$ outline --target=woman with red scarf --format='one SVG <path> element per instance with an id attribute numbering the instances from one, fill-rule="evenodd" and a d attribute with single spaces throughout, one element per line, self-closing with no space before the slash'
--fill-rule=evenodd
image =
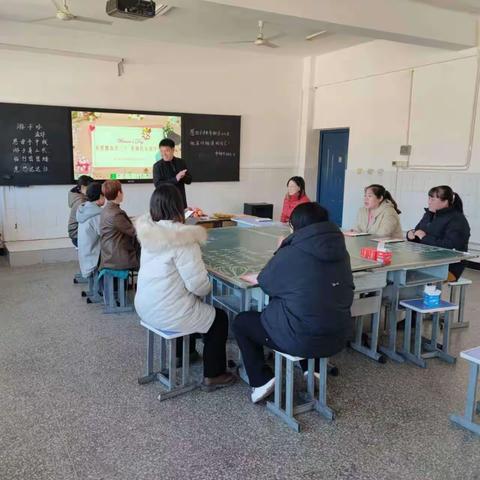
<path id="1" fill-rule="evenodd" d="M 310 202 L 310 200 L 305 192 L 305 182 L 303 178 L 299 176 L 294 176 L 289 179 L 287 183 L 287 189 L 288 191 L 285 197 L 281 217 L 281 222 L 288 223 L 290 219 L 291 214 L 297 205 L 305 203 Z"/>

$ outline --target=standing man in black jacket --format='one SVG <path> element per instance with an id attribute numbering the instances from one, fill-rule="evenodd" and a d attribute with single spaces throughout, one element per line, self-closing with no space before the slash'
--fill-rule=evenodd
<path id="1" fill-rule="evenodd" d="M 177 187 L 181 195 L 183 202 L 183 208 L 187 207 L 185 188 L 185 184 L 189 185 L 192 181 L 192 177 L 188 172 L 185 162 L 180 158 L 174 157 L 175 142 L 167 137 L 159 143 L 160 152 L 162 159 L 156 162 L 153 167 L 153 181 L 156 189 L 159 185 L 167 183 L 172 184 Z"/>

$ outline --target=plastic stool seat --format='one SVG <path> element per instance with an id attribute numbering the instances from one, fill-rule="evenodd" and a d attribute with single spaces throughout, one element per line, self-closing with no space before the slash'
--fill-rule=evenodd
<path id="1" fill-rule="evenodd" d="M 297 361 L 304 360 L 304 357 L 293 356 L 289 354 L 275 350 L 274 350 L 275 352 L 281 355 L 289 360 L 294 362 Z"/>
<path id="2" fill-rule="evenodd" d="M 146 329 L 151 331 L 157 335 L 167 340 L 174 339 L 181 337 L 182 337 L 186 334 L 182 333 L 173 331 L 157 329 L 141 321 L 140 324 Z"/>
<path id="3" fill-rule="evenodd" d="M 437 357 L 449 363 L 455 363 L 456 358 L 449 353 L 451 322 L 450 316 L 451 312 L 458 309 L 458 305 L 441 300 L 438 306 L 433 307 L 429 307 L 424 304 L 423 299 L 401 300 L 398 305 L 406 308 L 405 328 L 404 332 L 403 347 L 400 353 L 405 359 L 423 368 L 427 366 L 425 359 L 430 358 Z M 422 336 L 424 314 L 432 314 L 431 335 L 429 339 Z M 443 337 L 443 341 L 441 345 L 437 343 L 437 339 L 440 328 L 440 323 L 439 316 L 442 311 L 445 315 L 444 320 Z M 413 334 L 412 330 L 413 323 L 412 312 L 416 312 L 415 325 L 415 330 Z M 414 344 L 412 353 L 412 338 Z M 422 350 L 428 352 L 423 354 Z"/>
<path id="4" fill-rule="evenodd" d="M 318 398 L 315 397 L 314 378 L 315 360 L 312 358 L 308 360 L 306 401 L 302 404 L 294 406 L 294 362 L 300 360 L 304 360 L 304 358 L 291 355 L 281 352 L 275 351 L 275 379 L 274 402 L 267 402 L 267 409 L 277 416 L 296 432 L 300 432 L 300 424 L 295 418 L 296 413 L 297 414 L 315 410 L 329 420 L 333 420 L 335 416 L 334 412 L 327 404 L 326 394 L 327 386 L 327 378 L 328 358 L 319 358 L 319 389 Z M 285 370 L 285 392 L 283 396 L 283 361 L 284 357 L 286 361 Z"/>
<path id="5" fill-rule="evenodd" d="M 412 310 L 416 312 L 424 314 L 429 313 L 435 313 L 456 310 L 458 310 L 458 305 L 453 303 L 442 300 L 440 300 L 439 305 L 434 307 L 429 307 L 424 304 L 422 299 L 414 299 L 410 300 L 402 300 L 399 304 L 404 307 Z"/>
<path id="6" fill-rule="evenodd" d="M 460 357 L 472 363 L 474 363 L 480 365 L 480 346 L 475 348 L 460 352 Z"/>
<path id="7" fill-rule="evenodd" d="M 147 349 L 146 368 L 145 375 L 138 379 L 139 384 L 146 384 L 157 380 L 165 386 L 167 391 L 159 394 L 158 398 L 160 401 L 177 396 L 197 388 L 198 384 L 190 380 L 189 365 L 189 353 L 190 335 L 177 332 L 157 329 L 141 321 L 141 325 L 147 330 Z M 176 338 L 182 338 L 182 359 L 180 377 L 177 382 L 176 351 Z M 160 337 L 159 350 L 159 371 L 154 371 L 154 347 L 156 335 Z"/>

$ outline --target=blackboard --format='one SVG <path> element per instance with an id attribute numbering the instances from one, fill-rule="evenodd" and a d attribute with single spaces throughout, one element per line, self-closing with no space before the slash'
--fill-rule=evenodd
<path id="1" fill-rule="evenodd" d="M 73 159 L 71 117 L 72 107 L 0 103 L 0 185 L 13 186 L 46 185 L 58 184 L 65 185 L 73 183 Z M 182 155 L 195 182 L 239 181 L 240 151 L 240 135 L 241 117 L 232 115 L 188 114 L 180 114 L 182 118 Z"/>
<path id="2" fill-rule="evenodd" d="M 193 182 L 239 181 L 240 151 L 240 135 L 241 117 L 230 115 L 186 114 L 182 114 L 182 155 L 193 178 Z"/>
<path id="3" fill-rule="evenodd" d="M 73 179 L 73 171 L 70 108 L 62 107 L 0 103 L 0 185 L 24 186 L 31 185 L 72 184 Z"/>

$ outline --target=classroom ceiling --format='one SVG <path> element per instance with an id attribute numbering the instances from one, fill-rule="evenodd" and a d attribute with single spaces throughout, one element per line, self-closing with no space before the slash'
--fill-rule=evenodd
<path id="1" fill-rule="evenodd" d="M 128 44 L 128 39 L 141 39 L 145 41 L 227 49 L 274 55 L 287 55 L 301 57 L 326 53 L 376 39 L 403 42 L 430 47 L 458 50 L 475 46 L 477 21 L 471 13 L 480 13 L 480 0 L 362 0 L 362 4 L 355 0 L 294 0 L 163 0 L 173 8 L 164 15 L 143 21 L 136 21 L 110 17 L 105 13 L 106 0 L 67 0 L 72 14 L 112 22 L 111 25 L 79 22 L 74 20 L 64 21 L 54 18 L 56 11 L 53 0 L 1 0 L 0 5 L 0 37 L 2 32 L 1 21 L 12 29 L 35 46 L 37 39 L 44 42 L 49 38 L 58 46 L 63 40 L 71 42 L 74 35 L 77 39 L 88 38 L 92 42 L 106 34 L 119 48 Z M 255 45 L 259 19 L 264 22 L 263 36 L 279 47 L 273 48 Z M 327 31 L 312 41 L 306 41 L 306 37 L 320 31 Z M 8 44 L 8 33 L 0 40 Z M 63 0 L 55 0 L 61 4 Z"/>
<path id="2" fill-rule="evenodd" d="M 51 0 L 2 0 L 0 4 L 0 20 L 20 22 L 23 29 L 33 30 L 39 26 L 46 26 L 55 28 L 66 35 L 72 30 L 114 35 L 123 37 L 142 38 L 146 40 L 209 47 L 224 48 L 268 54 L 301 56 L 316 55 L 355 45 L 371 40 L 371 38 L 329 31 L 314 41 L 305 41 L 306 36 L 325 29 L 325 25 L 319 21 L 236 7 L 196 0 L 172 0 L 167 3 L 176 6 L 165 15 L 143 21 L 135 21 L 108 17 L 105 12 L 106 0 L 69 0 L 68 5 L 73 14 L 114 22 L 110 25 L 104 25 L 54 19 L 31 23 L 34 20 L 55 15 L 55 8 Z M 275 37 L 272 41 L 280 48 L 257 47 L 253 43 L 257 35 L 259 19 L 265 21 L 264 34 L 266 38 Z M 246 43 L 230 44 L 224 42 L 246 41 L 251 40 L 250 44 Z"/>

